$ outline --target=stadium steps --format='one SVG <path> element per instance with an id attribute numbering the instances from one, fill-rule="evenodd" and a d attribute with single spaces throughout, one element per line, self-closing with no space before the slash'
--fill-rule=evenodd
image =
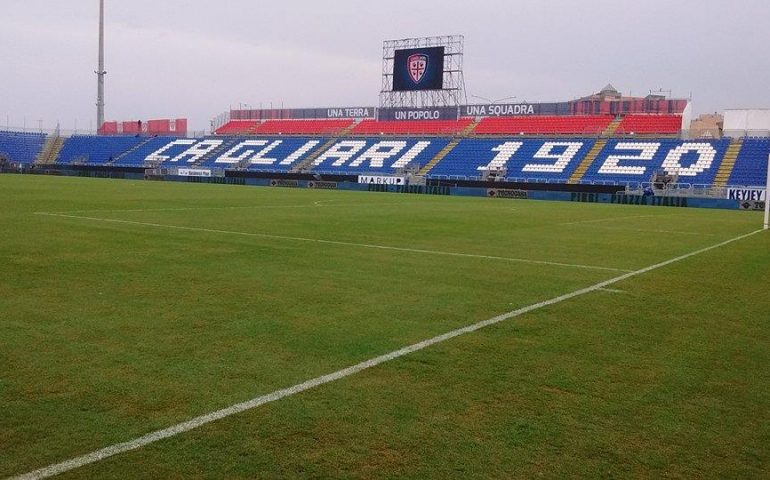
<path id="1" fill-rule="evenodd" d="M 307 157 L 302 161 L 294 167 L 291 168 L 290 173 L 300 173 L 306 170 L 309 170 L 309 168 L 316 159 L 334 145 L 340 137 L 332 137 L 325 143 L 319 147 Z"/>
<path id="2" fill-rule="evenodd" d="M 41 165 L 47 165 L 55 163 L 64 145 L 64 138 L 58 135 L 54 136 L 50 136 L 46 141 L 44 147 L 38 155 L 36 159 L 35 163 Z"/>
<path id="3" fill-rule="evenodd" d="M 304 160 L 295 166 L 291 168 L 290 173 L 300 173 L 307 169 L 319 156 L 333 146 L 340 137 L 344 137 L 350 135 L 353 129 L 360 123 L 356 121 L 336 134 L 312 153 Z"/>
<path id="4" fill-rule="evenodd" d="M 145 145 L 154 139 L 154 137 L 148 137 L 134 147 L 116 156 L 110 161 L 106 162 L 105 166 L 106 165 L 114 165 L 127 156 Z"/>
<path id="5" fill-rule="evenodd" d="M 467 137 L 471 135 L 471 134 L 479 124 L 480 122 L 480 118 L 479 120 L 475 120 L 470 124 L 463 129 L 459 134 L 460 137 Z"/>
<path id="6" fill-rule="evenodd" d="M 350 125 L 346 127 L 335 135 L 335 137 L 344 137 L 350 135 L 355 128 L 360 122 L 359 121 L 355 121 Z"/>
<path id="7" fill-rule="evenodd" d="M 259 121 L 259 122 L 252 126 L 247 129 L 244 133 L 244 135 L 256 135 L 257 133 L 257 129 L 262 125 L 263 121 Z"/>
<path id="8" fill-rule="evenodd" d="M 417 174 L 417 176 L 425 176 L 434 166 L 448 155 L 459 143 L 461 139 L 459 138 L 455 138 L 440 151 L 436 155 L 433 159 L 432 159 L 424 166 L 420 170 Z"/>
<path id="9" fill-rule="evenodd" d="M 212 159 L 216 158 L 223 154 L 230 149 L 232 145 L 226 141 L 222 141 L 224 142 L 205 155 L 188 166 L 191 168 L 196 168 L 207 162 Z"/>
<path id="10" fill-rule="evenodd" d="M 590 151 L 589 151 L 568 180 L 567 184 L 576 184 L 580 181 L 599 154 L 603 150 L 607 143 L 607 138 L 599 138 L 594 144 Z"/>
<path id="11" fill-rule="evenodd" d="M 342 137 L 349 136 L 351 133 L 360 122 L 355 120 L 353 123 L 331 137 L 326 143 L 322 145 L 313 152 L 304 160 L 294 167 L 291 168 L 290 173 L 300 173 L 308 168 L 319 156 L 330 148 Z"/>
<path id="12" fill-rule="evenodd" d="M 714 181 L 715 186 L 721 187 L 726 186 L 728 182 L 743 144 L 743 138 L 733 138 L 727 149 Z"/>
<path id="13" fill-rule="evenodd" d="M 616 116 L 603 132 L 601 136 L 610 137 L 614 135 L 621 124 L 623 120 L 621 116 Z"/>

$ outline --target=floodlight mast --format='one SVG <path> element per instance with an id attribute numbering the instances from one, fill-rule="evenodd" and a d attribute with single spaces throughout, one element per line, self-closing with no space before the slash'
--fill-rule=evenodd
<path id="1" fill-rule="evenodd" d="M 104 78 L 107 72 L 104 69 L 104 0 L 100 0 L 99 4 L 100 8 L 99 13 L 99 36 L 98 59 L 98 70 L 95 72 L 97 76 L 97 129 L 101 129 L 104 123 Z"/>
<path id="2" fill-rule="evenodd" d="M 765 206 L 764 225 L 764 229 L 767 230 L 770 228 L 770 152 L 768 155 L 768 167 L 766 184 L 765 189 Z"/>

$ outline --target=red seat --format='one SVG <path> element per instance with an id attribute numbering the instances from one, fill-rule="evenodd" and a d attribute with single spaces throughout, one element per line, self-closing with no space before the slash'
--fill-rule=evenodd
<path id="1" fill-rule="evenodd" d="M 232 120 L 215 130 L 215 134 L 220 135 L 237 135 L 249 133 L 259 124 L 259 120 Z"/>
<path id="2" fill-rule="evenodd" d="M 477 134 L 506 134 L 510 135 L 525 134 L 581 134 L 594 135 L 603 132 L 609 125 L 614 117 L 608 115 L 587 115 L 583 116 L 538 116 L 516 117 L 484 117 L 473 132 Z"/>
<path id="3" fill-rule="evenodd" d="M 657 114 L 650 114 L 646 115 L 629 115 L 624 117 L 616 132 L 620 134 L 677 134 L 682 128 L 682 117 L 679 115 Z"/>
<path id="4" fill-rule="evenodd" d="M 317 120 L 315 119 L 308 119 L 306 120 L 268 120 L 257 127 L 254 133 L 259 134 L 268 134 L 272 135 L 279 134 L 293 134 L 298 135 L 302 134 L 317 135 L 332 135 L 340 133 L 352 124 L 354 120 L 348 119 Z"/>
<path id="5" fill-rule="evenodd" d="M 425 134 L 432 135 L 457 134 L 461 132 L 474 121 L 469 118 L 465 118 L 458 120 L 429 120 L 407 121 L 386 121 L 364 120 L 354 127 L 351 134 L 358 135 L 377 135 L 381 134 L 392 135 L 400 135 Z"/>

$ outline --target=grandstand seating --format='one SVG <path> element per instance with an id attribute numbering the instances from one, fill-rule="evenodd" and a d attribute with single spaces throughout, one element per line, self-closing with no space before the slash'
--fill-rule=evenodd
<path id="1" fill-rule="evenodd" d="M 313 172 L 332 174 L 396 174 L 403 168 L 418 168 L 426 164 L 449 143 L 450 138 L 423 138 L 417 137 L 397 138 L 361 138 L 338 140 L 313 161 L 312 168 Z"/>
<path id="2" fill-rule="evenodd" d="M 166 145 L 179 140 L 186 140 L 175 137 L 164 136 L 162 137 L 145 138 L 143 142 L 116 156 L 112 165 L 126 167 L 133 167 L 144 166 L 146 157 Z"/>
<path id="3" fill-rule="evenodd" d="M 194 139 L 182 139 L 171 137 L 156 137 L 148 140 L 116 160 L 114 164 L 118 166 L 142 166 L 155 165 L 163 167 L 188 167 L 192 166 L 209 168 L 242 169 L 253 171 L 288 171 L 328 140 L 324 138 L 292 137 L 211 137 L 198 140 Z"/>
<path id="4" fill-rule="evenodd" d="M 6 157 L 12 162 L 27 164 L 33 163 L 42 149 L 46 139 L 46 135 L 38 133 L 28 133 L 0 131 L 0 157 Z"/>
<path id="5" fill-rule="evenodd" d="M 122 153 L 127 151 L 139 144 L 144 140 L 142 137 L 134 136 L 102 136 L 79 135 L 73 136 L 66 140 L 59 154 L 57 161 L 60 164 L 70 164 L 76 161 L 83 164 L 94 165 L 102 165 L 109 162 Z"/>
<path id="6" fill-rule="evenodd" d="M 556 135 L 560 134 L 591 135 L 600 134 L 609 126 L 613 119 L 612 115 L 585 115 L 583 116 L 533 116 L 511 117 L 491 117 L 483 118 L 474 130 L 474 133 L 483 135 L 488 134 L 494 134 L 517 135 L 544 134 Z"/>
<path id="7" fill-rule="evenodd" d="M 566 183 L 592 149 L 599 152 L 579 178 L 582 183 L 622 184 L 647 182 L 659 167 L 679 175 L 679 183 L 712 184 L 731 139 L 685 141 L 672 138 L 633 139 L 623 138 L 602 139 L 598 147 L 596 138 L 576 137 L 527 137 L 515 136 L 454 138 L 447 136 L 349 136 L 342 138 L 315 136 L 216 136 L 200 139 L 168 137 L 74 136 L 66 140 L 56 163 L 63 164 L 77 163 L 129 167 L 156 165 L 167 167 L 196 167 L 234 169 L 264 172 L 287 172 L 301 165 L 313 172 L 325 174 L 396 174 L 426 166 L 435 158 L 437 163 L 425 173 L 430 179 L 457 178 L 478 179 L 490 172 L 518 181 Z M 756 186 L 764 184 L 770 139 L 746 139 L 728 182 L 732 185 Z M 19 139 L 33 145 L 21 155 L 11 152 L 11 157 L 32 162 L 42 147 L 45 136 L 39 135 L 0 133 L 0 149 L 12 145 L 8 138 Z"/>
<path id="8" fill-rule="evenodd" d="M 658 115 L 654 114 L 648 115 L 641 114 L 639 115 L 629 115 L 625 116 L 615 132 L 619 134 L 678 134 L 682 128 L 682 116 L 678 115 Z"/>
<path id="9" fill-rule="evenodd" d="M 217 149 L 203 159 L 199 166 L 209 168 L 240 168 L 252 171 L 275 172 L 287 172 L 300 163 L 321 145 L 326 144 L 327 138 L 312 137 L 253 137 L 245 138 L 241 137 L 228 139 Z"/>
<path id="10" fill-rule="evenodd" d="M 239 135 L 251 133 L 259 125 L 260 121 L 258 120 L 232 120 L 218 128 L 215 132 L 218 135 Z"/>
<path id="11" fill-rule="evenodd" d="M 770 155 L 770 138 L 746 138 L 743 142 L 743 146 L 738 156 L 734 167 L 728 181 L 728 185 L 753 186 L 765 186 L 767 181 L 768 155 Z"/>
<path id="12" fill-rule="evenodd" d="M 349 119 L 309 120 L 270 120 L 258 125 L 254 131 L 255 134 L 262 135 L 334 135 L 340 133 L 353 124 L 353 120 Z"/>
<path id="13" fill-rule="evenodd" d="M 595 143 L 594 139 L 571 138 L 567 139 L 535 139 L 504 138 L 500 139 L 464 139 L 445 157 L 430 170 L 428 176 L 432 178 L 480 178 L 488 171 L 500 171 L 508 179 L 543 181 L 549 180 L 563 183 L 567 180 L 583 158 Z"/>
<path id="14" fill-rule="evenodd" d="M 730 141 L 728 139 L 685 141 L 674 139 L 659 139 L 646 140 L 611 139 L 581 179 L 581 183 L 599 183 L 620 184 L 649 182 L 653 173 L 658 169 L 665 168 L 669 173 L 678 172 L 678 183 L 701 184 L 712 184 Z"/>
<path id="15" fill-rule="evenodd" d="M 362 121 L 353 128 L 350 134 L 357 135 L 377 135 L 381 134 L 392 135 L 454 135 L 461 132 L 473 123 L 473 119 L 469 118 L 464 118 L 457 120 L 432 120 L 410 121 L 379 121 L 367 119 Z"/>

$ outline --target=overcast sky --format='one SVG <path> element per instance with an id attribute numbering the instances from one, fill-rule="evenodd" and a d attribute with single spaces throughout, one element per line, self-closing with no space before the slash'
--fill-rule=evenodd
<path id="1" fill-rule="evenodd" d="M 663 87 L 677 97 L 692 96 L 695 113 L 722 111 L 727 108 L 770 107 L 770 0 L 613 0 L 426 0 L 327 0 L 220 0 L 106 0 L 106 119 L 119 120 L 188 117 L 192 129 L 206 129 L 211 118 L 242 103 L 293 107 L 376 106 L 380 87 L 382 40 L 448 34 L 465 34 L 465 79 L 467 94 L 494 99 L 511 96 L 531 102 L 567 100 L 597 91 L 609 82 L 625 94 L 643 95 Z M 95 127 L 98 0 L 1 0 L 0 29 L 0 125 L 36 127 L 53 128 L 58 120 L 64 129 Z"/>

